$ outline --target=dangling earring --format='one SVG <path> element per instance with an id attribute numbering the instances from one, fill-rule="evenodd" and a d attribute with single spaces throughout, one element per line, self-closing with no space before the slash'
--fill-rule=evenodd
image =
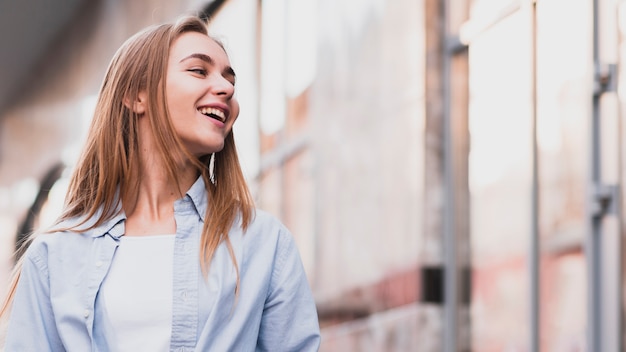
<path id="1" fill-rule="evenodd" d="M 215 186 L 216 181 L 215 174 L 215 153 L 212 153 L 211 156 L 209 163 L 209 170 L 210 180 Z"/>

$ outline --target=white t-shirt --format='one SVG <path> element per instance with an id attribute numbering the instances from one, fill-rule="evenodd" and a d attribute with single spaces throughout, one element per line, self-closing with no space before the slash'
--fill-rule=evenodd
<path id="1" fill-rule="evenodd" d="M 103 301 L 109 323 L 112 330 L 107 333 L 107 341 L 113 351 L 169 351 L 172 322 L 172 282 L 173 252 L 175 235 L 155 235 L 153 236 L 122 236 L 111 265 L 109 272 L 102 285 L 100 294 Z"/>

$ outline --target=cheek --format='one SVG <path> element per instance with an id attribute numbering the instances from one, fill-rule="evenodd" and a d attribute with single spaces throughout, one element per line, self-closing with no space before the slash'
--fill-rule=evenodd
<path id="1" fill-rule="evenodd" d="M 182 106 L 182 105 L 186 100 L 185 95 L 189 92 L 189 87 L 182 82 L 179 82 L 179 80 L 176 80 L 177 76 L 173 76 L 168 78 L 165 88 L 165 99 L 168 106 L 173 108 Z"/>
<path id="2" fill-rule="evenodd" d="M 171 120 L 175 123 L 179 120 L 184 119 L 186 115 L 190 114 L 192 109 L 188 108 L 188 104 L 185 104 L 185 98 L 180 92 L 175 89 L 166 92 L 166 104 L 169 116 Z"/>
<path id="3" fill-rule="evenodd" d="M 232 123 L 234 124 L 238 117 L 239 116 L 240 108 L 238 101 L 234 98 L 232 98 L 231 102 L 231 109 Z"/>

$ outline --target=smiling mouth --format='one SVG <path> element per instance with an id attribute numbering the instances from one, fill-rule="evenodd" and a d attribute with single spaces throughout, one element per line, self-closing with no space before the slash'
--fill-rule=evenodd
<path id="1" fill-rule="evenodd" d="M 216 108 L 207 107 L 203 107 L 198 109 L 199 112 L 204 115 L 217 120 L 221 122 L 225 122 L 226 121 L 226 117 L 225 112 L 221 110 Z"/>

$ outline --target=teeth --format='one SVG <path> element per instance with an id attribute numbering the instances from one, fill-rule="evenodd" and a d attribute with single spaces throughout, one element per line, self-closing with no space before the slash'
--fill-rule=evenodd
<path id="1" fill-rule="evenodd" d="M 219 118 L 220 120 L 224 121 L 225 119 L 225 114 L 222 110 L 214 108 L 208 107 L 203 107 L 199 109 L 199 112 L 205 115 L 210 116 L 208 115 L 213 115 Z"/>

